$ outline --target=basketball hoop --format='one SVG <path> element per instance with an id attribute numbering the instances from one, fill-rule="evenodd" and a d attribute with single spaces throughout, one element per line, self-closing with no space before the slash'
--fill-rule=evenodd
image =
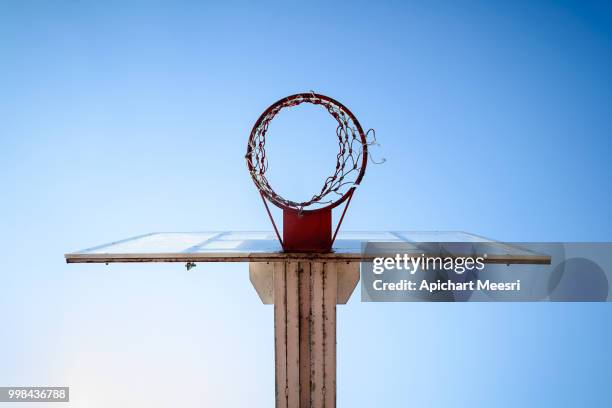
<path id="1" fill-rule="evenodd" d="M 247 148 L 246 159 L 249 171 L 254 182 L 259 191 L 278 238 L 284 251 L 301 252 L 326 252 L 331 251 L 332 246 L 354 192 L 364 176 L 367 163 L 367 137 L 357 119 L 344 105 L 329 97 L 311 92 L 292 95 L 277 101 L 262 113 L 251 131 Z M 304 103 L 309 103 L 323 107 L 337 121 L 336 135 L 339 147 L 336 165 L 333 174 L 326 178 L 320 191 L 312 196 L 309 200 L 301 202 L 293 201 L 280 196 L 270 185 L 266 177 L 268 162 L 265 149 L 266 135 L 270 123 L 282 109 L 296 106 Z M 268 206 L 267 200 L 283 210 L 283 239 L 280 235 Z M 332 235 L 332 215 L 331 210 L 345 202 L 341 217 Z"/>

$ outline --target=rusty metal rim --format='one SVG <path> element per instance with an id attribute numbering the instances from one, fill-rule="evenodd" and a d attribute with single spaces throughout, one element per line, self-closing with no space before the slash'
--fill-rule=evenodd
<path id="1" fill-rule="evenodd" d="M 313 97 L 324 100 L 335 105 L 345 113 L 353 122 L 358 131 L 362 146 L 362 165 L 353 186 L 344 193 L 341 198 L 323 207 L 312 210 L 300 210 L 304 212 L 312 213 L 331 209 L 336 207 L 351 197 L 354 191 L 361 181 L 364 175 L 367 164 L 367 138 L 358 120 L 352 112 L 345 106 L 341 103 L 330 97 L 312 92 L 307 93 L 300 93 L 288 96 L 277 101 L 271 105 L 263 112 L 255 123 L 250 134 L 246 155 L 249 172 L 252 174 L 254 167 L 252 161 L 252 143 L 257 130 L 262 122 L 271 111 L 285 104 L 285 102 L 296 99 L 304 98 L 304 100 L 296 105 L 303 103 L 311 103 L 306 99 Z M 284 204 L 260 189 L 257 181 L 253 176 L 253 181 L 260 192 L 271 202 L 281 209 L 299 211 L 298 209 Z"/>

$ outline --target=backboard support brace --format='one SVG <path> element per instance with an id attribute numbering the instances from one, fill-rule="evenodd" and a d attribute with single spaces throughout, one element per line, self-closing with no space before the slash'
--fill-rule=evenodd
<path id="1" fill-rule="evenodd" d="M 329 252 L 332 248 L 332 210 L 328 208 L 315 211 L 302 211 L 291 209 L 283 209 L 283 249 L 287 252 Z"/>

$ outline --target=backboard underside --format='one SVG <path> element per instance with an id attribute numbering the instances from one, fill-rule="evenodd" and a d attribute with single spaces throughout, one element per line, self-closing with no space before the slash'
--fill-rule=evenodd
<path id="1" fill-rule="evenodd" d="M 363 244 L 369 242 L 400 243 L 403 248 L 416 255 L 424 253 L 422 247 L 415 244 L 426 242 L 445 242 L 480 243 L 479 247 L 485 246 L 488 263 L 550 263 L 550 257 L 535 253 L 519 246 L 501 243 L 463 232 L 412 232 L 408 231 L 352 232 L 340 232 L 335 240 L 332 253 L 291 253 L 283 252 L 274 232 L 245 232 L 225 231 L 223 232 L 161 232 L 142 235 L 66 254 L 65 258 L 68 263 L 156 262 L 270 262 L 289 259 L 321 259 L 341 261 L 358 261 L 371 259 L 374 255 L 364 255 L 362 251 Z"/>

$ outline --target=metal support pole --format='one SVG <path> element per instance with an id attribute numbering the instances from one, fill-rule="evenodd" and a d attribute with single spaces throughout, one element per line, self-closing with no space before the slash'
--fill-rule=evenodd
<path id="1" fill-rule="evenodd" d="M 336 303 L 345 303 L 359 280 L 359 263 L 333 262 L 318 260 L 289 260 L 282 262 L 251 264 L 250 271 L 251 280 L 264 303 L 274 303 L 275 356 L 276 408 L 335 408 L 336 402 Z"/>

